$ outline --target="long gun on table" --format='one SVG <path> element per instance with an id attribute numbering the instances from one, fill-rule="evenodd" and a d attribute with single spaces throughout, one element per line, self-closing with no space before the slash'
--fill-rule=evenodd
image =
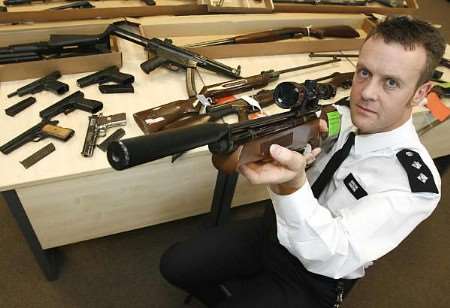
<path id="1" fill-rule="evenodd" d="M 189 114 L 198 114 L 204 104 L 215 104 L 214 100 L 220 98 L 256 89 L 263 88 L 271 82 L 277 80 L 281 74 L 333 63 L 339 62 L 338 58 L 333 60 L 310 64 L 277 71 L 272 70 L 264 71 L 259 74 L 236 80 L 224 82 L 206 86 L 202 89 L 197 97 L 192 97 L 185 100 L 179 100 L 156 107 L 144 110 L 133 114 L 135 120 L 138 125 L 145 134 L 149 134 L 158 131 L 165 126 Z"/>
<path id="2" fill-rule="evenodd" d="M 320 145 L 319 119 L 316 113 L 321 109 L 318 103 L 322 98 L 317 85 L 314 81 L 305 81 L 304 85 L 292 83 L 281 83 L 274 89 L 274 101 L 282 107 L 291 107 L 290 111 L 257 119 L 231 124 L 208 123 L 191 127 L 175 129 L 113 142 L 109 145 L 107 153 L 108 161 L 114 169 L 121 170 L 209 144 L 209 148 L 213 155 L 213 163 L 215 167 L 228 173 L 234 172 L 242 164 L 270 159 L 269 149 L 271 144 L 276 143 L 294 150 L 303 150 L 309 143 L 314 147 Z M 331 113 L 321 112 L 327 115 L 329 120 L 340 120 L 336 112 Z M 336 130 L 329 129 L 331 137 L 337 135 Z M 333 127 L 341 125 L 329 125 Z"/>
<path id="3" fill-rule="evenodd" d="M 349 54 L 341 53 L 343 54 L 335 53 L 317 53 L 311 52 L 309 55 L 310 58 L 355 58 L 359 57 L 359 54 Z M 443 57 L 444 58 L 441 58 L 438 64 L 438 66 L 442 66 L 450 69 L 450 60 Z"/>
<path id="4" fill-rule="evenodd" d="M 404 0 L 273 0 L 274 3 L 289 3 L 302 4 L 306 4 L 321 5 L 319 4 L 328 5 L 336 5 L 357 6 L 364 6 L 371 2 L 374 2 L 382 4 L 386 6 L 396 8 L 400 8 L 404 7 Z"/>
<path id="5" fill-rule="evenodd" d="M 240 77 L 240 66 L 233 68 L 222 63 L 208 58 L 188 50 L 184 48 L 173 45 L 171 40 L 161 40 L 157 38 L 153 38 L 149 39 L 126 30 L 115 25 L 110 25 L 107 30 L 109 33 L 142 46 L 156 56 L 144 62 L 140 65 L 141 69 L 147 74 L 162 65 L 169 67 L 182 68 L 186 69 L 186 86 L 189 97 L 197 95 L 195 84 L 195 70 L 199 67 L 235 79 Z"/>
<path id="6" fill-rule="evenodd" d="M 257 107 L 251 104 L 252 101 L 255 101 L 261 109 L 266 107 L 274 103 L 273 96 L 274 90 L 261 90 L 249 98 L 241 98 L 227 102 L 223 104 L 212 105 L 205 108 L 205 113 L 201 114 L 190 114 L 163 127 L 161 130 L 165 130 L 183 127 L 188 127 L 215 121 L 226 115 L 233 114 L 238 114 L 238 121 L 241 122 L 249 119 L 250 114 L 260 111 Z M 322 97 L 334 97 L 336 93 L 336 88 L 341 87 L 347 90 L 351 85 L 354 72 L 344 73 L 336 72 L 327 76 L 316 79 L 314 81 L 319 81 L 331 79 L 328 83 L 318 84 L 318 89 L 320 89 Z"/>
<path id="7" fill-rule="evenodd" d="M 111 52 L 111 47 L 109 37 L 101 37 L 89 35 L 50 35 L 49 40 L 31 43 L 20 44 L 16 44 L 4 47 L 0 47 L 0 64 L 4 64 L 47 59 L 66 57 L 86 55 Z"/>
<path id="8" fill-rule="evenodd" d="M 230 44 L 240 44 L 259 43 L 277 41 L 286 39 L 297 38 L 308 36 L 314 37 L 320 39 L 327 37 L 350 38 L 354 38 L 359 37 L 359 33 L 355 29 L 350 26 L 344 25 L 335 25 L 337 26 L 317 27 L 292 27 L 253 33 L 222 39 L 207 41 L 182 46 L 186 48 L 194 48 L 212 46 Z"/>
<path id="9" fill-rule="evenodd" d="M 189 96 L 195 96 L 197 92 L 195 86 L 195 78 L 194 71 L 199 67 L 233 78 L 238 78 L 240 75 L 240 66 L 233 68 L 224 64 L 183 48 L 173 45 L 170 40 L 161 40 L 157 38 L 147 38 L 132 32 L 126 30 L 114 24 L 110 24 L 102 34 L 83 36 L 84 35 L 72 36 L 72 43 L 91 43 L 104 40 L 111 35 L 116 36 L 142 46 L 156 56 L 144 62 L 140 65 L 141 69 L 147 74 L 160 66 L 164 65 L 170 68 L 175 69 L 182 68 L 186 69 L 186 85 Z M 55 40 L 57 39 L 62 43 L 66 42 L 68 36 L 64 35 L 53 36 Z"/>

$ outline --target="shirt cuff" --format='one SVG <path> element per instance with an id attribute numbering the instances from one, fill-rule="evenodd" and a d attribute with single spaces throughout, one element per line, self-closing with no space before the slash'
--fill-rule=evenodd
<path id="1" fill-rule="evenodd" d="M 317 200 L 314 196 L 308 181 L 306 181 L 302 187 L 293 193 L 288 195 L 279 195 L 275 193 L 269 188 L 268 188 L 271 199 L 273 203 L 275 212 L 278 217 L 282 218 L 285 222 L 305 221 L 313 214 L 315 210 L 319 205 Z"/>

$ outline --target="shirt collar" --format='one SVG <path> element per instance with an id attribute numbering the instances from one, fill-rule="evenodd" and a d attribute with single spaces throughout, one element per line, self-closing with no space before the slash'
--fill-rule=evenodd
<path id="1" fill-rule="evenodd" d="M 391 131 L 372 134 L 362 135 L 358 135 L 356 127 L 353 127 L 352 132 L 353 130 L 356 134 L 354 150 L 355 148 L 355 154 L 362 154 L 370 152 L 387 148 L 401 148 L 410 147 L 418 142 L 418 137 L 414 126 L 411 118 L 399 127 Z"/>

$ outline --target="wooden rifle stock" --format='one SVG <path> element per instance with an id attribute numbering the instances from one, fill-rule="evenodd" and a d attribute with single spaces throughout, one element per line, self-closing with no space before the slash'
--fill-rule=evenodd
<path id="1" fill-rule="evenodd" d="M 327 80 L 330 80 L 326 83 L 333 85 L 337 88 L 349 89 L 350 87 L 351 89 L 354 72 L 347 72 L 343 73 L 339 72 L 335 72 L 331 74 L 330 75 L 315 79 L 316 82 Z"/>
<path id="2" fill-rule="evenodd" d="M 221 153 L 213 154 L 212 159 L 213 165 L 218 169 L 230 174 L 237 171 L 240 166 L 251 162 L 266 161 L 270 161 L 271 159 L 269 149 L 272 144 L 277 144 L 288 148 L 292 150 L 299 151 L 304 149 L 309 143 L 313 148 L 320 145 L 319 119 L 312 115 L 305 118 L 303 123 L 295 127 L 283 131 L 279 133 L 254 140 L 240 146 L 230 154 L 223 154 Z"/>
<path id="3" fill-rule="evenodd" d="M 209 122 L 213 122 L 229 114 L 238 114 L 238 121 L 248 120 L 248 115 L 260 110 L 252 106 L 243 98 L 241 98 L 219 105 L 210 106 L 206 108 L 206 114 L 194 114 L 188 115 L 163 127 L 161 130 L 166 130 L 183 127 L 189 127 Z M 274 103 L 273 96 L 273 90 L 262 90 L 251 97 L 258 102 L 261 108 L 266 107 Z"/>

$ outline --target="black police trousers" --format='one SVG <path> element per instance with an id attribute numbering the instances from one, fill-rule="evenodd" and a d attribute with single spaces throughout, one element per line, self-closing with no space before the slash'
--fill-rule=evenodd
<path id="1" fill-rule="evenodd" d="M 347 294 L 356 280 L 335 279 L 312 273 L 305 269 L 301 262 L 280 245 L 276 237 L 275 215 L 271 203 L 266 209 L 264 217 L 238 221 L 206 230 L 198 236 L 184 242 L 174 244 L 162 256 L 160 266 L 161 273 L 166 280 L 197 298 L 208 307 L 233 308 L 249 308 L 253 307 L 264 308 L 328 308 L 337 307 L 338 298 Z"/>

